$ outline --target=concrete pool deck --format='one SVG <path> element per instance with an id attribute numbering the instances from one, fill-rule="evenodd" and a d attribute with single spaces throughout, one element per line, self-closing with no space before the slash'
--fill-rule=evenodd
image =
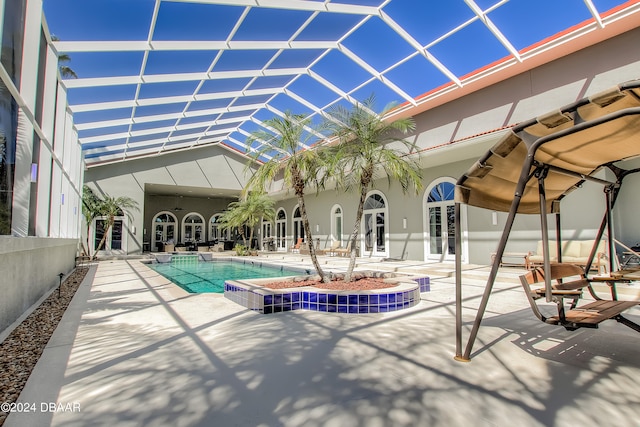
<path id="1" fill-rule="evenodd" d="M 638 426 L 640 410 L 640 335 L 614 321 L 604 322 L 598 330 L 568 331 L 539 322 L 531 312 L 516 277 L 523 271 L 504 268 L 494 290 L 469 364 L 454 361 L 454 283 L 452 265 L 411 262 L 376 263 L 380 268 L 430 271 L 431 289 L 416 307 L 398 312 L 354 316 L 305 311 L 260 315 L 243 308 L 217 294 L 188 294 L 136 260 L 113 260 L 93 265 L 43 354 L 18 401 L 37 404 L 37 413 L 11 413 L 4 426 L 357 426 Z M 467 265 L 464 277 L 464 342 L 485 284 L 486 267 Z M 61 411 L 40 410 L 47 402 L 57 402 Z M 640 322 L 640 308 L 628 310 L 628 317 Z M 282 262 L 296 263 L 305 257 L 285 257 Z M 322 261 L 342 267 L 343 261 L 326 258 Z"/>

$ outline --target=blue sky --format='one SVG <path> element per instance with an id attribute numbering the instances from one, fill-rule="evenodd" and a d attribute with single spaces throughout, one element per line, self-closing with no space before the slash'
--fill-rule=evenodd
<path id="1" fill-rule="evenodd" d="M 314 115 L 313 122 L 320 121 L 315 110 L 348 103 L 340 97 L 346 93 L 360 101 L 375 92 L 380 109 L 389 102 L 403 103 L 450 82 L 449 72 L 459 78 L 511 54 L 463 0 L 391 0 L 381 10 L 446 67 L 446 72 L 421 54 L 381 17 L 358 14 L 321 12 L 315 16 L 311 10 L 284 10 L 268 8 L 162 1 L 153 27 L 155 0 L 44 0 L 44 9 L 50 32 L 63 41 L 153 41 L 270 42 L 340 42 L 341 49 L 316 48 L 279 50 L 275 46 L 224 50 L 210 48 L 190 50 L 157 50 L 146 52 L 72 52 L 70 65 L 80 79 L 116 76 L 153 76 L 184 73 L 227 72 L 224 78 L 133 84 L 68 89 L 69 105 L 176 97 L 188 97 L 133 109 L 129 106 L 74 114 L 77 124 L 129 118 L 132 124 L 117 127 L 135 131 L 142 125 L 133 123 L 137 117 L 173 114 L 176 118 L 162 117 L 157 126 L 201 123 L 190 113 L 223 108 L 234 110 L 255 103 L 269 104 L 273 109 Z M 583 0 L 475 0 L 481 10 L 490 10 L 487 16 L 516 50 L 520 51 L 542 40 L 593 17 Z M 596 9 L 601 13 L 626 2 L 621 0 L 593 0 Z M 383 0 L 335 0 L 331 3 L 378 7 Z M 265 119 L 275 114 L 266 107 L 236 115 Z M 78 131 L 81 138 L 117 133 L 105 128 Z M 200 118 L 214 127 L 227 116 L 213 112 Z M 277 75 L 257 77 L 233 75 L 246 69 L 268 74 L 275 70 Z M 285 69 L 310 69 L 310 74 L 285 73 Z M 242 143 L 247 137 L 236 130 L 232 137 Z M 241 129 L 253 129 L 256 124 L 247 119 Z M 247 91 L 241 96 L 216 95 L 235 91 Z M 255 91 L 268 91 L 258 96 Z"/>

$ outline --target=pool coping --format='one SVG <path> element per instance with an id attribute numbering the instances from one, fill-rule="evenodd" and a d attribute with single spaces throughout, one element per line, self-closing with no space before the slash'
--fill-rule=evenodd
<path id="1" fill-rule="evenodd" d="M 279 277 L 236 280 L 225 280 L 224 285 L 223 296 L 231 301 L 257 313 L 264 314 L 301 310 L 306 310 L 332 313 L 355 314 L 385 313 L 410 308 L 418 304 L 421 300 L 420 293 L 430 292 L 430 278 L 424 275 L 395 273 L 370 270 L 366 272 L 359 271 L 355 273 L 373 277 L 382 278 L 385 283 L 397 284 L 393 287 L 369 290 L 331 290 L 308 286 L 283 289 L 270 289 L 260 285 L 280 280 L 302 280 L 314 277 L 315 270 L 309 267 L 285 265 L 278 263 L 232 256 L 218 257 L 206 257 L 200 252 L 180 252 L 154 255 L 156 263 L 170 263 L 174 255 L 194 257 L 206 262 L 231 262 L 261 267 L 282 268 L 299 274 Z M 330 274 L 342 274 L 327 268 L 326 272 Z"/>
<path id="2" fill-rule="evenodd" d="M 198 261 L 192 260 L 199 254 L 194 252 L 182 252 L 178 254 L 185 259 L 186 265 L 193 262 L 220 263 L 224 262 L 261 268 L 263 267 L 281 271 L 286 274 L 281 276 L 267 277 L 257 277 L 254 279 L 265 279 L 273 281 L 275 280 L 288 279 L 302 275 L 309 275 L 313 272 L 309 268 L 292 266 L 266 262 L 249 259 L 244 259 L 241 257 L 217 257 L 209 260 L 198 257 Z M 170 265 L 174 264 L 177 267 L 181 266 L 180 261 L 173 263 L 170 253 L 168 257 L 162 257 L 163 261 L 159 261 L 155 259 L 142 260 L 141 262 L 168 280 L 174 285 L 189 295 L 206 294 L 216 294 L 224 297 L 224 293 L 225 283 L 222 284 L 222 291 L 198 292 L 194 291 L 188 287 L 188 285 L 179 283 L 163 272 L 155 269 L 151 265 Z M 196 274 L 189 273 L 197 277 L 201 277 Z M 253 279 L 240 279 L 243 280 L 255 280 Z"/>
<path id="3" fill-rule="evenodd" d="M 252 265 L 260 267 L 265 266 L 275 268 L 280 268 L 307 275 L 312 274 L 313 268 L 299 266 L 299 267 L 266 261 L 257 260 L 240 256 L 212 256 L 211 253 L 199 252 L 179 252 L 177 253 L 170 253 L 152 254 L 154 259 L 150 260 L 152 264 L 154 261 L 162 264 L 170 263 L 173 256 L 187 256 L 194 257 L 197 255 L 199 261 L 208 262 L 233 262 L 248 265 Z"/>
<path id="4" fill-rule="evenodd" d="M 396 286 L 387 288 L 367 290 L 332 290 L 309 286 L 281 289 L 273 289 L 265 288 L 260 284 L 274 282 L 273 278 L 225 281 L 224 297 L 248 309 L 261 314 L 265 314 L 301 310 L 307 310 L 331 313 L 358 314 L 385 313 L 410 308 L 418 304 L 421 299 L 420 293 L 430 291 L 430 277 L 412 277 L 402 276 L 382 279 L 385 283 L 396 284 Z"/>

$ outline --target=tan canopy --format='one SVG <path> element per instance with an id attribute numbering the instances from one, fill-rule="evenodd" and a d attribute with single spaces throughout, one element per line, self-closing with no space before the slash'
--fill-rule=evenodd
<path id="1" fill-rule="evenodd" d="M 526 182 L 517 213 L 540 213 L 538 180 L 526 178 L 540 165 L 552 165 L 545 180 L 547 212 L 551 212 L 553 202 L 561 199 L 583 181 L 581 177 L 562 172 L 553 167 L 587 176 L 593 176 L 605 165 L 640 156 L 640 80 L 626 83 L 563 108 L 516 126 L 457 181 L 455 200 L 470 205 L 498 211 L 509 211 L 520 181 Z"/>

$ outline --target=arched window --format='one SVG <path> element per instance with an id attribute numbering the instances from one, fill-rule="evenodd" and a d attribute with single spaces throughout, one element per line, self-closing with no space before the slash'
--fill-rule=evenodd
<path id="1" fill-rule="evenodd" d="M 293 243 L 296 244 L 299 238 L 305 239 L 305 232 L 300 210 L 298 206 L 294 207 L 293 220 Z"/>
<path id="2" fill-rule="evenodd" d="M 204 235 L 204 218 L 198 213 L 193 212 L 186 215 L 183 220 L 182 227 L 182 243 L 193 242 L 199 242 L 203 241 Z"/>
<path id="3" fill-rule="evenodd" d="M 286 215 L 285 210 L 281 208 L 277 211 L 276 218 L 276 246 L 277 250 L 286 251 L 287 247 L 287 243 L 286 240 L 287 236 L 286 232 Z"/>
<path id="4" fill-rule="evenodd" d="M 389 251 L 388 244 L 388 232 L 387 228 L 388 212 L 387 204 L 384 195 L 378 191 L 374 191 L 369 193 L 364 205 L 364 209 L 362 221 L 363 237 L 363 255 L 376 256 L 388 256 Z"/>
<path id="5" fill-rule="evenodd" d="M 214 214 L 211 218 L 209 224 L 209 241 L 222 240 L 228 240 L 228 230 L 222 228 L 220 222 L 221 214 Z"/>
<path id="6" fill-rule="evenodd" d="M 343 236 L 343 214 L 342 209 L 340 205 L 333 205 L 331 213 L 331 234 L 333 241 L 337 242 L 342 246 Z"/>
<path id="7" fill-rule="evenodd" d="M 455 204 L 454 200 L 455 182 L 452 178 L 443 178 L 434 181 L 425 194 L 425 214 L 426 236 L 425 243 L 426 257 L 431 259 L 446 260 L 452 260 L 455 256 Z"/>
<path id="8" fill-rule="evenodd" d="M 176 227 L 177 221 L 175 215 L 169 212 L 160 212 L 153 217 L 153 229 L 151 246 L 152 250 L 159 251 L 160 249 L 157 243 L 176 243 L 177 239 Z"/>

